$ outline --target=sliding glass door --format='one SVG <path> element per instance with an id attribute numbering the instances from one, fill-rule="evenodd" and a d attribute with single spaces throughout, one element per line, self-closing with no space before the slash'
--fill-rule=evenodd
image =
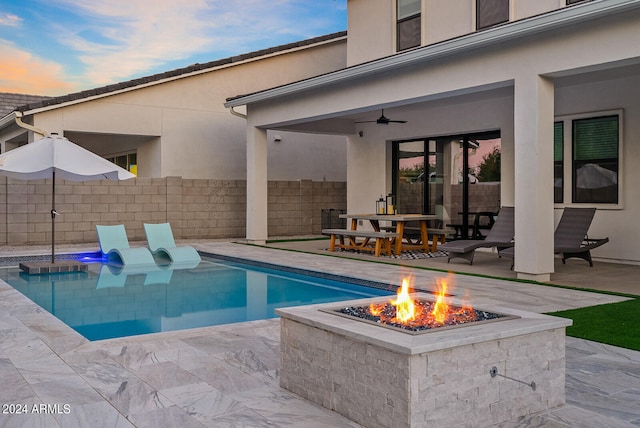
<path id="1" fill-rule="evenodd" d="M 435 227 L 447 227 L 456 233 L 457 237 L 473 237 L 474 221 L 479 212 L 485 217 L 480 217 L 481 226 L 485 226 L 489 218 L 484 214 L 498 211 L 500 206 L 500 133 L 493 132 L 393 142 L 393 181 L 398 213 L 415 213 L 434 214 L 438 217 Z"/>

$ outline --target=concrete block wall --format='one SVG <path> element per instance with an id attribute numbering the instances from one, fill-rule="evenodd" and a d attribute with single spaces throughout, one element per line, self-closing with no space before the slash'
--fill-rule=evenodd
<path id="1" fill-rule="evenodd" d="M 119 182 L 106 180 L 85 182 L 56 181 L 55 208 L 60 215 L 55 220 L 55 243 L 95 243 L 98 239 L 94 228 L 98 224 L 125 224 L 130 241 L 145 240 L 143 223 L 170 222 L 176 239 L 215 238 L 241 238 L 245 237 L 246 213 L 246 182 L 242 180 L 213 180 L 183 179 L 179 177 L 139 178 Z M 284 182 L 268 182 L 269 219 L 268 236 L 283 236 L 319 234 L 321 229 L 321 209 L 346 209 L 346 182 L 316 182 L 303 180 Z M 16 245 L 47 244 L 51 242 L 51 221 L 52 185 L 51 180 L 24 181 L 0 177 L 0 245 Z"/>
<path id="2" fill-rule="evenodd" d="M 482 212 L 484 211 L 498 212 L 501 204 L 500 199 L 500 182 L 493 183 L 480 183 L 469 185 L 469 212 Z M 462 216 L 459 214 L 462 210 L 462 196 L 463 190 L 462 185 L 455 185 L 451 187 L 451 196 L 452 204 L 449 209 L 449 213 L 451 217 L 452 223 L 462 224 Z M 473 216 L 468 220 L 473 223 Z"/>
<path id="3" fill-rule="evenodd" d="M 487 211 L 498 212 L 500 205 L 500 182 L 469 184 L 469 211 L 474 212 Z M 418 182 L 412 183 L 400 183 L 400 187 L 399 191 L 402 196 L 402 201 L 399 202 L 398 210 L 402 213 L 410 213 L 421 212 L 424 183 Z M 445 202 L 447 211 L 453 223 L 462 223 L 462 216 L 458 213 L 462 211 L 462 203 L 463 185 L 450 185 L 450 196 Z M 435 195 L 432 194 L 431 206 L 442 203 L 437 200 Z"/>
<path id="4" fill-rule="evenodd" d="M 310 180 L 301 180 L 299 181 L 281 181 L 268 183 L 268 232 L 269 236 L 288 236 L 312 234 L 316 235 L 321 233 L 321 210 L 331 208 L 339 210 L 346 210 L 346 182 L 314 182 Z"/>

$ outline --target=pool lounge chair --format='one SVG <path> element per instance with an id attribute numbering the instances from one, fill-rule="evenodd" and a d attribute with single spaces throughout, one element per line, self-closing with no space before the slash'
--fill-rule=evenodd
<path id="1" fill-rule="evenodd" d="M 160 264 L 173 263 L 197 265 L 202 260 L 197 251 L 191 246 L 176 246 L 170 223 L 150 224 L 145 223 L 144 227 L 149 248 L 154 256 Z"/>
<path id="2" fill-rule="evenodd" d="M 591 268 L 593 263 L 590 251 L 608 242 L 609 238 L 602 238 L 594 239 L 588 237 L 588 232 L 597 208 L 582 208 L 566 207 L 563 212 L 554 234 L 554 254 L 560 254 L 564 265 L 567 258 L 579 258 L 588 262 Z M 509 248 L 500 252 L 500 255 L 513 258 L 515 253 L 515 248 Z"/>
<path id="3" fill-rule="evenodd" d="M 135 265 L 154 265 L 155 263 L 152 255 L 148 249 L 143 247 L 131 248 L 129 243 L 124 225 L 97 225 L 96 227 L 100 248 L 103 255 L 110 261 L 114 261 L 126 266 Z"/>
<path id="4" fill-rule="evenodd" d="M 514 207 L 502 207 L 492 227 L 484 239 L 462 240 L 451 241 L 439 246 L 439 249 L 448 253 L 448 262 L 454 258 L 463 258 L 467 260 L 472 264 L 476 249 L 497 247 L 499 251 L 505 248 L 513 246 L 514 226 Z"/>
<path id="5" fill-rule="evenodd" d="M 159 284 L 169 284 L 172 278 L 173 270 L 160 267 L 155 264 L 151 265 L 144 265 L 122 266 L 118 267 L 108 264 L 102 265 L 98 274 L 96 281 L 96 289 L 119 287 L 124 287 L 128 276 L 135 275 L 144 275 L 144 285 Z"/>

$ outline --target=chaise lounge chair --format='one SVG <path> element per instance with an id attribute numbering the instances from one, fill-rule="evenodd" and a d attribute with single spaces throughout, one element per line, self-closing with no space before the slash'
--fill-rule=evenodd
<path id="1" fill-rule="evenodd" d="M 197 251 L 192 246 L 176 246 L 170 223 L 152 224 L 145 223 L 144 227 L 149 248 L 160 264 L 175 263 L 181 264 L 188 263 L 196 265 L 202 260 Z"/>
<path id="2" fill-rule="evenodd" d="M 465 239 L 448 242 L 440 246 L 439 249 L 448 252 L 448 262 L 454 258 L 463 258 L 467 260 L 472 264 L 476 249 L 497 247 L 499 251 L 505 248 L 513 246 L 514 226 L 514 207 L 502 207 L 494 223 L 485 239 L 481 240 L 469 240 Z"/>
<path id="3" fill-rule="evenodd" d="M 591 268 L 593 265 L 590 250 L 598 247 L 608 242 L 609 238 L 593 239 L 588 238 L 588 231 L 596 211 L 596 208 L 575 208 L 569 207 L 564 209 L 563 213 L 554 235 L 554 254 L 561 254 L 563 265 L 568 258 L 579 258 L 588 262 Z"/>
<path id="4" fill-rule="evenodd" d="M 127 236 L 124 225 L 97 225 L 96 227 L 100 248 L 103 255 L 110 261 L 115 261 L 127 266 L 132 265 L 156 265 L 152 255 L 148 249 L 143 247 L 131 248 Z"/>
<path id="5" fill-rule="evenodd" d="M 596 211 L 596 208 L 580 208 L 566 207 L 564 211 L 554 233 L 554 254 L 561 254 L 563 265 L 568 258 L 579 258 L 589 262 L 589 266 L 592 267 L 593 263 L 590 251 L 608 242 L 608 238 L 593 239 L 589 238 L 587 234 Z M 508 248 L 500 253 L 501 256 L 514 258 L 515 248 Z"/>

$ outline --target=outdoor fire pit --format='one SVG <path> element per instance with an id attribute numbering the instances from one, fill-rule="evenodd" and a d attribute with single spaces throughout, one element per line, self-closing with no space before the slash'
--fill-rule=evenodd
<path id="1" fill-rule="evenodd" d="M 368 427 L 475 426 L 490 426 L 562 405 L 565 400 L 565 328 L 571 324 L 569 320 L 495 306 L 478 308 L 461 299 L 447 297 L 445 281 L 439 283 L 439 294 L 409 293 L 409 281 L 404 281 L 396 299 L 378 298 L 344 302 L 338 307 L 335 303 L 280 309 L 276 311 L 281 317 L 281 360 L 280 383 L 282 387 Z"/>
<path id="2" fill-rule="evenodd" d="M 468 303 L 458 306 L 447 304 L 446 299 L 447 286 L 445 281 L 439 283 L 439 292 L 436 300 L 424 300 L 413 298 L 409 295 L 409 278 L 404 278 L 397 299 L 380 303 L 372 303 L 362 306 L 342 306 L 331 309 L 321 309 L 325 311 L 371 323 L 384 327 L 413 334 L 421 334 L 426 333 L 435 328 L 443 329 L 459 327 L 468 323 L 488 322 L 516 317 L 508 315 L 475 309 Z"/>

